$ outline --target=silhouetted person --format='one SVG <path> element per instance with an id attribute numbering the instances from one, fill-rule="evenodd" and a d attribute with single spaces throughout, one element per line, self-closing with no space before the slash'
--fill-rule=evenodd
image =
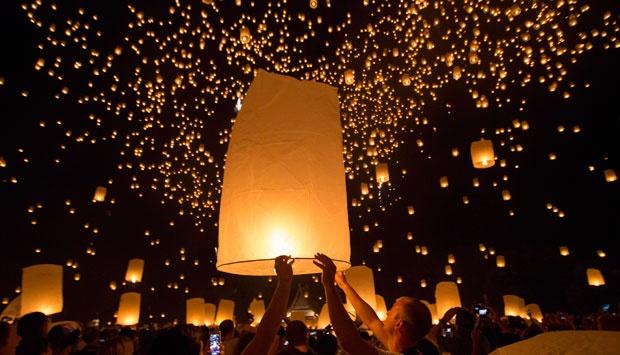
<path id="1" fill-rule="evenodd" d="M 18 321 L 17 330 L 17 334 L 22 338 L 16 349 L 16 355 L 32 355 L 51 354 L 47 336 L 49 321 L 46 315 L 40 312 L 33 312 L 25 315 Z"/>
<path id="2" fill-rule="evenodd" d="M 159 331 L 153 342 L 148 355 L 166 355 L 170 354 L 183 355 L 201 355 L 202 345 L 200 338 L 197 334 L 193 334 L 193 331 L 184 326 L 174 326 L 176 327 L 166 329 Z"/>
<path id="3" fill-rule="evenodd" d="M 294 321 L 289 322 L 286 328 L 286 337 L 289 343 L 286 349 L 278 353 L 278 355 L 294 355 L 309 354 L 313 355 L 317 353 L 311 350 L 308 344 L 308 333 L 306 325 L 302 322 L 297 320 L 292 320 Z"/>
<path id="4" fill-rule="evenodd" d="M 80 355 L 96 355 L 100 345 L 99 342 L 99 330 L 95 327 L 87 327 L 82 334 L 82 339 L 85 343 L 84 348 L 77 353 Z"/>
<path id="5" fill-rule="evenodd" d="M 72 351 L 74 346 L 78 343 L 79 339 L 79 331 L 77 330 L 73 331 L 70 329 L 62 325 L 56 325 L 49 330 L 48 336 L 48 340 L 50 344 L 52 351 L 52 355 L 69 355 Z"/>
<path id="6" fill-rule="evenodd" d="M 15 326 L 10 324 L 6 322 L 0 322 L 0 355 L 14 355 L 16 350 L 17 345 L 19 341 L 19 337 L 17 334 L 17 330 Z"/>

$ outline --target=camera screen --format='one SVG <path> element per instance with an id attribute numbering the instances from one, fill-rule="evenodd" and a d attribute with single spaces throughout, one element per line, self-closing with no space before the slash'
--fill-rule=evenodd
<path id="1" fill-rule="evenodd" d="M 220 355 L 220 334 L 210 334 L 209 342 L 209 346 L 210 352 L 213 355 Z"/>
<path id="2" fill-rule="evenodd" d="M 489 310 L 485 308 L 481 308 L 478 310 L 478 314 L 481 315 L 487 315 L 488 311 Z"/>

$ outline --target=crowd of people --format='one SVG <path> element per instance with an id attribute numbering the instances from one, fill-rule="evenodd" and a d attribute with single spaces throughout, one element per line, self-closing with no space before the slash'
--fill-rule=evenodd
<path id="1" fill-rule="evenodd" d="M 347 354 L 355 355 L 434 354 L 476 355 L 487 354 L 500 347 L 533 337 L 544 332 L 563 330 L 620 330 L 620 318 L 612 313 L 603 313 L 577 318 L 566 313 L 547 314 L 541 323 L 516 317 L 500 317 L 491 307 L 484 307 L 486 314 L 461 307 L 452 308 L 445 313 L 436 325 L 432 325 L 431 313 L 423 303 L 412 297 L 398 297 L 383 322 L 347 281 L 344 273 L 336 271 L 336 266 L 327 255 L 317 254 L 314 262 L 322 271 L 322 278 L 331 324 L 326 329 L 309 330 L 304 322 L 284 320 L 293 277 L 292 265 L 295 260 L 286 256 L 277 257 L 274 265 L 278 280 L 275 292 L 259 325 L 255 329 L 246 324 L 235 326 L 232 320 L 225 320 L 216 327 L 177 325 L 157 329 L 144 327 L 137 330 L 126 327 L 99 328 L 93 326 L 80 329 L 61 324 L 50 327 L 49 317 L 39 312 L 26 314 L 13 324 L 0 321 L 0 354 L 35 355 L 97 355 L 162 355 L 166 354 L 195 355 L 211 354 L 240 355 L 266 354 L 273 355 L 324 355 Z M 343 291 L 361 323 L 355 323 L 346 311 L 338 293 L 338 288 Z M 214 344 L 211 334 L 219 334 L 218 344 Z"/>

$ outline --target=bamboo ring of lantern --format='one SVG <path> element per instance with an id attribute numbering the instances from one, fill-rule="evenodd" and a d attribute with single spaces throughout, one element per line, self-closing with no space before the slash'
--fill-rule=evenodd
<path id="1" fill-rule="evenodd" d="M 495 165 L 493 144 L 491 140 L 481 140 L 472 142 L 470 146 L 470 152 L 473 166 L 478 169 L 490 168 Z"/>
<path id="2" fill-rule="evenodd" d="M 251 40 L 252 37 L 250 32 L 249 28 L 245 27 L 242 27 L 240 30 L 240 42 L 243 44 L 248 44 Z"/>
<path id="3" fill-rule="evenodd" d="M 220 271 L 245 275 L 274 275 L 273 260 L 280 255 L 290 255 L 296 259 L 293 268 L 295 274 L 318 273 L 319 269 L 313 263 L 315 253 L 322 252 L 331 257 L 340 271 L 349 267 L 350 250 L 344 163 L 342 157 L 343 150 L 337 89 L 324 84 L 296 79 L 259 70 L 245 97 L 243 107 L 236 118 L 226 160 L 220 210 L 217 267 Z"/>

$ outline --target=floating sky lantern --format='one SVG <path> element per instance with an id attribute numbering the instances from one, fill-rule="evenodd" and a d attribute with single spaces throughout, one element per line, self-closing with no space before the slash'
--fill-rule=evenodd
<path id="1" fill-rule="evenodd" d="M 368 184 L 366 183 L 360 183 L 360 191 L 362 195 L 368 195 L 369 191 Z"/>
<path id="2" fill-rule="evenodd" d="M 497 255 L 496 258 L 496 266 L 499 268 L 504 268 L 506 265 L 505 257 L 502 255 Z"/>
<path id="3" fill-rule="evenodd" d="M 409 215 L 413 215 L 415 212 L 414 207 L 412 206 L 408 206 L 407 208 L 407 212 Z"/>
<path id="4" fill-rule="evenodd" d="M 254 298 L 250 304 L 248 310 L 252 315 L 253 317 L 253 321 L 251 325 L 254 326 L 258 326 L 258 325 L 261 321 L 264 315 L 265 311 L 265 304 L 263 300 Z"/>
<path id="5" fill-rule="evenodd" d="M 231 300 L 225 299 L 220 299 L 218 304 L 217 311 L 215 319 L 215 324 L 219 324 L 223 321 L 228 319 L 234 321 L 234 312 L 235 302 Z"/>
<path id="6" fill-rule="evenodd" d="M 508 201 L 511 200 L 511 195 L 509 190 L 502 190 L 502 198 L 504 201 Z"/>
<path id="7" fill-rule="evenodd" d="M 411 79 L 409 75 L 407 74 L 403 74 L 401 77 L 401 82 L 403 86 L 410 86 L 411 84 Z"/>
<path id="8" fill-rule="evenodd" d="M 390 178 L 389 175 L 389 171 L 387 163 L 378 163 L 376 167 L 376 179 L 379 184 L 382 184 L 388 182 Z"/>
<path id="9" fill-rule="evenodd" d="M 569 249 L 567 246 L 561 246 L 559 249 L 561 257 L 562 256 L 568 256 L 570 254 Z"/>
<path id="10" fill-rule="evenodd" d="M 42 312 L 47 315 L 50 315 L 61 312 L 63 308 L 63 269 L 62 265 L 46 264 L 39 264 L 23 268 L 22 273 L 21 298 L 21 315 L 33 312 Z"/>
<path id="11" fill-rule="evenodd" d="M 586 271 L 587 277 L 587 281 L 589 286 L 601 286 L 605 285 L 605 280 L 600 270 L 599 270 L 595 268 L 588 268 Z"/>
<path id="12" fill-rule="evenodd" d="M 526 309 L 524 299 L 518 296 L 514 295 L 503 295 L 504 311 L 504 316 L 516 316 L 526 318 Z"/>
<path id="13" fill-rule="evenodd" d="M 134 283 L 141 282 L 143 273 L 144 263 L 144 259 L 133 258 L 135 259 L 130 259 L 125 277 L 125 280 Z"/>
<path id="14" fill-rule="evenodd" d="M 317 328 L 320 329 L 324 329 L 331 323 L 329 315 L 328 306 L 326 302 L 322 307 L 319 316 L 317 324 Z"/>
<path id="15" fill-rule="evenodd" d="M 542 323 L 543 319 L 543 315 L 541 310 L 538 304 L 527 304 L 526 307 L 526 312 L 530 319 L 535 320 L 540 323 Z"/>
<path id="16" fill-rule="evenodd" d="M 121 295 L 120 300 L 117 317 L 117 325 L 129 326 L 138 324 L 140 319 L 140 312 L 141 294 L 134 292 L 129 292 Z"/>
<path id="17" fill-rule="evenodd" d="M 447 176 L 444 176 L 440 177 L 440 187 L 442 188 L 446 188 L 450 185 L 449 184 Z"/>
<path id="18" fill-rule="evenodd" d="M 212 303 L 205 303 L 205 325 L 210 326 L 215 324 L 216 309 L 216 305 Z"/>
<path id="19" fill-rule="evenodd" d="M 440 282 L 436 285 L 435 294 L 437 312 L 437 316 L 442 317 L 448 309 L 455 307 L 461 307 L 461 303 L 460 296 L 457 284 L 453 282 L 449 281 Z"/>
<path id="20" fill-rule="evenodd" d="M 205 324 L 205 303 L 203 298 L 193 298 L 186 300 L 186 324 L 192 324 L 196 326 L 201 326 Z"/>
<path id="21" fill-rule="evenodd" d="M 451 265 L 446 265 L 445 268 L 445 274 L 448 275 L 448 276 L 453 274 L 453 271 Z"/>
<path id="22" fill-rule="evenodd" d="M 447 259 L 449 264 L 454 264 L 455 262 L 455 258 L 453 254 L 448 254 L 448 255 Z"/>
<path id="23" fill-rule="evenodd" d="M 605 181 L 608 182 L 613 182 L 617 181 L 617 177 L 614 169 L 608 169 L 604 170 Z"/>
<path id="24" fill-rule="evenodd" d="M 354 70 L 350 69 L 348 70 L 346 70 L 344 74 L 344 78 L 345 84 L 349 85 L 353 85 L 355 82 L 355 74 Z"/>
<path id="25" fill-rule="evenodd" d="M 309 3 L 309 7 L 312 9 L 316 9 L 318 6 L 318 0 L 310 0 Z"/>
<path id="26" fill-rule="evenodd" d="M 426 288 L 427 286 L 427 281 L 425 279 L 421 279 L 420 282 L 420 287 L 422 288 Z"/>
<path id="27" fill-rule="evenodd" d="M 98 186 L 95 191 L 93 198 L 93 201 L 98 202 L 104 202 L 106 197 L 107 192 L 107 188 L 100 186 Z"/>
<path id="28" fill-rule="evenodd" d="M 478 169 L 482 169 L 489 168 L 493 166 L 495 162 L 494 157 L 494 153 L 493 144 L 491 140 L 479 140 L 471 143 L 470 147 L 470 151 L 472 163 L 474 167 Z"/>
<path id="29" fill-rule="evenodd" d="M 313 273 L 319 271 L 312 262 L 315 254 L 319 251 L 331 256 L 340 271 L 349 267 L 350 249 L 344 167 L 342 157 L 342 130 L 340 125 L 339 104 L 336 88 L 310 81 L 304 81 L 259 70 L 245 97 L 243 107 L 236 118 L 227 156 L 221 198 L 217 268 L 225 272 L 250 275 L 273 275 L 273 259 L 280 255 L 292 255 L 296 260 L 293 266 L 295 274 Z"/>
<path id="30" fill-rule="evenodd" d="M 239 37 L 242 44 L 248 44 L 251 40 L 252 37 L 249 28 L 245 27 L 242 27 L 240 30 Z"/>
<path id="31" fill-rule="evenodd" d="M 383 296 L 377 294 L 376 297 L 376 307 L 374 308 L 377 315 L 380 320 L 383 321 L 387 318 L 387 310 L 386 303 L 383 297 Z"/>

